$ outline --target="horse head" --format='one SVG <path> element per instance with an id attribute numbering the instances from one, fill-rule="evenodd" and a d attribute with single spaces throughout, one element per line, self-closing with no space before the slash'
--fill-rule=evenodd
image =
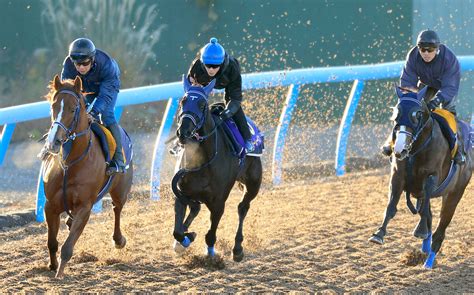
<path id="1" fill-rule="evenodd" d="M 399 160 L 403 160 L 410 154 L 413 144 L 416 140 L 423 130 L 430 117 L 430 112 L 425 102 L 424 97 L 427 90 L 427 86 L 418 92 L 406 91 L 396 85 L 396 91 L 398 98 L 398 103 L 393 109 L 393 114 L 391 120 L 395 123 L 394 130 L 395 140 L 393 149 L 395 157 Z"/>
<path id="2" fill-rule="evenodd" d="M 187 140 L 194 138 L 198 140 L 203 134 L 205 123 L 209 116 L 208 97 L 214 87 L 216 82 L 214 78 L 207 86 L 203 87 L 195 85 L 191 85 L 188 79 L 183 76 L 183 84 L 185 93 L 180 102 L 180 110 L 178 114 L 178 123 L 177 136 L 181 144 L 185 144 Z"/>
<path id="3" fill-rule="evenodd" d="M 81 91 L 82 89 L 82 80 L 78 77 L 74 80 L 67 80 L 62 83 L 57 74 L 49 85 L 50 91 L 46 97 L 51 105 L 51 118 L 52 124 L 47 139 L 46 147 L 51 154 L 58 154 L 62 145 L 70 140 L 74 140 L 77 135 L 75 132 L 79 122 L 81 111 L 85 111 L 85 102 Z"/>

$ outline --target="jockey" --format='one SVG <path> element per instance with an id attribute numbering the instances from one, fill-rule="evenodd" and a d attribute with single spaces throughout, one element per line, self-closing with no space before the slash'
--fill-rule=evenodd
<path id="1" fill-rule="evenodd" d="M 224 100 L 227 107 L 220 113 L 220 118 L 224 120 L 232 117 L 245 141 L 245 148 L 248 153 L 253 152 L 254 148 L 251 139 L 251 134 L 243 111 L 241 107 L 241 103 L 243 98 L 242 93 L 242 80 L 240 66 L 238 60 L 226 53 L 224 49 L 218 42 L 216 38 L 211 38 L 209 43 L 202 48 L 190 66 L 187 77 L 192 84 L 199 84 L 204 86 L 208 84 L 212 79 L 216 78 L 215 89 L 225 89 Z"/>
<path id="2" fill-rule="evenodd" d="M 436 108 L 440 107 L 452 113 L 456 116 L 455 102 L 455 98 L 459 91 L 460 79 L 460 65 L 456 56 L 446 45 L 440 43 L 440 40 L 436 32 L 431 30 L 422 30 L 417 37 L 417 45 L 408 52 L 405 65 L 401 74 L 400 81 L 400 86 L 407 89 L 420 89 L 427 85 L 428 89 L 424 98 L 431 111 Z M 391 145 L 392 137 L 391 135 L 382 148 L 382 153 L 387 156 L 391 156 L 392 150 Z M 463 164 L 465 160 L 462 151 L 462 147 L 459 145 L 454 159 L 456 163 Z"/>
<path id="3" fill-rule="evenodd" d="M 106 171 L 109 176 L 116 173 L 124 173 L 125 168 L 120 129 L 114 114 L 114 109 L 119 91 L 120 85 L 120 70 L 116 61 L 103 51 L 96 48 L 92 41 L 86 38 L 80 38 L 73 41 L 69 47 L 69 53 L 63 63 L 63 67 L 61 75 L 61 80 L 74 79 L 77 75 L 82 79 L 83 91 L 85 94 L 86 101 L 89 105 L 89 115 L 96 119 L 100 119 L 103 125 L 110 131 L 116 142 L 116 148 L 114 156 Z"/>

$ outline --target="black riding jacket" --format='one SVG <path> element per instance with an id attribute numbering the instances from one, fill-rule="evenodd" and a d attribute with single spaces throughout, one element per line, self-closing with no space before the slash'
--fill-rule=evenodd
<path id="1" fill-rule="evenodd" d="M 216 83 L 214 87 L 216 89 L 225 89 L 225 96 L 224 96 L 227 107 L 233 114 L 239 109 L 242 101 L 242 79 L 240 66 L 238 60 L 226 53 L 223 63 L 216 75 L 213 77 L 209 76 L 200 59 L 200 55 L 197 56 L 190 66 L 188 73 L 188 77 L 193 77 L 196 82 L 204 86 L 208 84 L 213 78 L 216 78 Z"/>

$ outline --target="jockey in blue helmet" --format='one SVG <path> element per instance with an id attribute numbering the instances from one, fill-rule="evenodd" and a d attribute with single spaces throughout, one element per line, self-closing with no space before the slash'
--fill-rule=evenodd
<path id="1" fill-rule="evenodd" d="M 405 64 L 400 77 L 400 86 L 407 89 L 412 89 L 416 90 L 428 85 L 428 89 L 424 99 L 431 110 L 440 107 L 452 113 L 456 116 L 455 102 L 459 89 L 461 75 L 459 62 L 453 51 L 441 42 L 436 32 L 432 30 L 422 30 L 417 37 L 417 44 L 408 52 Z M 390 156 L 392 151 L 391 147 L 392 135 L 381 148 L 384 155 Z M 454 158 L 456 163 L 462 164 L 466 161 L 460 145 Z"/>
<path id="2" fill-rule="evenodd" d="M 241 107 L 241 103 L 243 98 L 242 93 L 242 81 L 240 65 L 237 59 L 227 54 L 216 38 L 211 38 L 209 43 L 204 46 L 197 55 L 190 67 L 187 76 L 190 82 L 194 84 L 207 85 L 212 79 L 216 79 L 215 89 L 225 89 L 224 97 L 226 108 L 221 112 L 220 116 L 222 120 L 232 117 L 236 124 L 245 141 L 245 146 L 247 153 L 253 152 L 254 148 L 251 139 L 251 133 L 248 126 L 245 115 Z"/>

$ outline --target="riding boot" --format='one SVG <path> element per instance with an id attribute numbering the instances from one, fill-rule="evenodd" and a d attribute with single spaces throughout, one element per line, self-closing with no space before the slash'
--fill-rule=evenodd
<path id="1" fill-rule="evenodd" d="M 106 173 L 108 176 L 112 175 L 116 173 L 124 173 L 125 171 L 125 164 L 122 146 L 121 136 L 120 129 L 119 125 L 116 123 L 109 126 L 108 127 L 108 128 L 111 132 L 113 137 L 114 137 L 116 144 L 116 148 L 114 156 L 111 162 L 107 168 Z"/>
<path id="2" fill-rule="evenodd" d="M 237 112 L 234 114 L 233 118 L 245 142 L 244 144 L 247 153 L 250 153 L 254 151 L 254 146 L 251 139 L 252 135 L 249 128 L 245 115 L 242 109 L 240 107 Z"/>
<path id="3" fill-rule="evenodd" d="M 463 150 L 463 144 L 462 140 L 457 139 L 458 145 L 456 153 L 453 159 L 455 163 L 459 165 L 463 165 L 465 162 L 465 156 Z"/>

